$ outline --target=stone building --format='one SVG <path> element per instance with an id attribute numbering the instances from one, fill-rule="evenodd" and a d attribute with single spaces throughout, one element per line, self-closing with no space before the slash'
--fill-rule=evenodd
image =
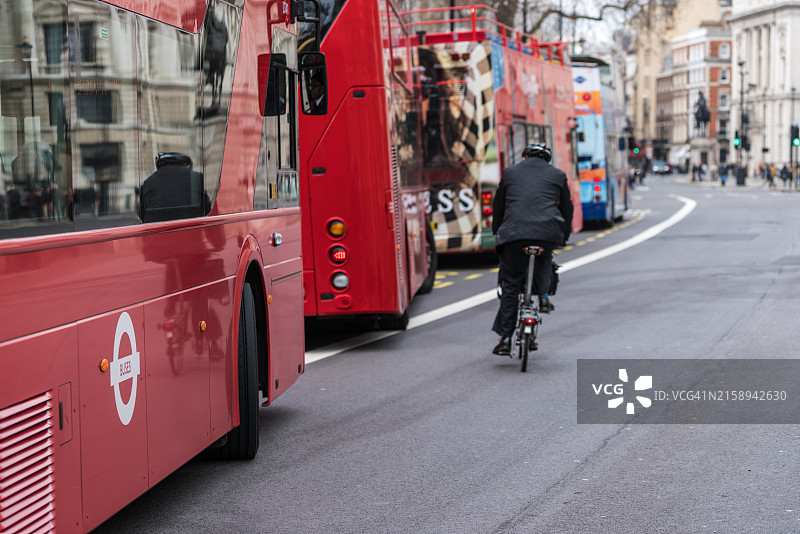
<path id="1" fill-rule="evenodd" d="M 665 142 L 653 142 L 660 138 L 657 133 L 658 123 L 658 91 L 657 80 L 664 68 L 664 61 L 671 48 L 671 41 L 676 36 L 688 33 L 696 25 L 698 20 L 720 20 L 720 4 L 729 4 L 731 0 L 651 0 L 641 18 L 634 22 L 631 28 L 638 33 L 634 47 L 636 71 L 628 74 L 629 78 L 628 86 L 631 91 L 628 95 L 632 103 L 631 123 L 634 137 L 645 146 L 645 153 L 652 158 L 657 147 L 659 153 L 665 152 Z"/>
<path id="2" fill-rule="evenodd" d="M 707 21 L 689 31 L 672 39 L 671 48 L 666 57 L 664 70 L 658 79 L 660 104 L 659 111 L 659 141 L 663 143 L 664 158 L 674 165 L 686 166 L 688 162 L 712 164 L 727 163 L 729 158 L 729 139 L 731 88 L 731 50 L 730 31 L 722 21 Z M 707 126 L 698 126 L 695 115 L 701 94 L 709 113 Z"/>
<path id="3" fill-rule="evenodd" d="M 739 130 L 746 133 L 751 149 L 734 154 L 744 164 L 748 164 L 751 169 L 762 162 L 781 164 L 790 160 L 790 123 L 800 121 L 800 108 L 795 102 L 796 93 L 800 88 L 800 3 L 781 0 L 734 0 L 730 20 L 733 39 L 732 92 L 731 122 L 733 131 Z M 742 128 L 743 116 L 746 124 Z"/>

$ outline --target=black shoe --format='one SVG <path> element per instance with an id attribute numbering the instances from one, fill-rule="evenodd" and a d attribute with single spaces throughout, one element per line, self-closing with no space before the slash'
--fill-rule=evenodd
<path id="1" fill-rule="evenodd" d="M 554 305 L 548 300 L 550 299 L 544 299 L 540 298 L 539 303 L 539 307 L 541 312 L 547 314 L 551 313 L 555 309 Z"/>
<path id="2" fill-rule="evenodd" d="M 502 337 L 497 345 L 492 352 L 497 355 L 506 356 L 511 356 L 511 337 Z"/>

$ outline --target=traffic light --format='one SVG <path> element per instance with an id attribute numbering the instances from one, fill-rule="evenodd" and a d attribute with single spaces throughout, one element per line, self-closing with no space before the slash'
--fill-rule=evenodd
<path id="1" fill-rule="evenodd" d="M 734 140 L 733 138 L 733 143 L 736 149 L 738 149 L 740 146 L 741 141 L 740 140 L 740 135 L 739 130 L 736 130 L 735 133 Z"/>
<path id="2" fill-rule="evenodd" d="M 748 137 L 744 134 L 741 139 L 741 146 L 745 151 L 749 152 L 751 148 L 751 146 Z"/>
<path id="3" fill-rule="evenodd" d="M 791 127 L 791 135 L 790 133 L 791 141 L 793 146 L 800 146 L 800 126 L 797 124 L 792 124 Z"/>
<path id="4" fill-rule="evenodd" d="M 634 154 L 639 154 L 640 150 L 639 146 L 637 145 L 638 146 L 634 146 L 633 150 Z"/>

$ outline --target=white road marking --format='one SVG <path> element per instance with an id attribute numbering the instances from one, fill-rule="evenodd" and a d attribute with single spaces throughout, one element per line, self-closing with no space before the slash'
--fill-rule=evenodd
<path id="1" fill-rule="evenodd" d="M 680 210 L 667 219 L 622 242 L 564 263 L 560 265 L 559 273 L 564 273 L 615 254 L 639 244 L 652 238 L 679 222 L 695 209 L 697 202 L 692 199 L 672 194 L 668 196 L 685 203 Z M 445 306 L 410 318 L 407 330 L 417 328 L 466 310 L 492 301 L 497 298 L 496 290 L 492 289 Z M 364 345 L 401 333 L 401 330 L 389 331 L 370 332 L 333 344 L 306 352 L 305 363 L 309 364 Z"/>

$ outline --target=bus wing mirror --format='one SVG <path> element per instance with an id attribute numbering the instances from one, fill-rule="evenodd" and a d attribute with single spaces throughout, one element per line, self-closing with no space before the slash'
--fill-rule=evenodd
<path id="1" fill-rule="evenodd" d="M 266 83 L 266 92 L 265 99 L 263 103 L 263 116 L 278 116 L 286 113 L 287 90 L 286 72 L 287 66 L 285 54 L 271 54 L 268 59 L 269 61 L 268 76 Z"/>
<path id="2" fill-rule="evenodd" d="M 328 91 L 327 76 L 325 57 L 324 53 L 314 52 L 304 52 L 299 55 L 300 79 L 300 87 L 302 108 L 302 112 L 307 115 L 325 115 L 327 112 L 327 95 Z"/>

